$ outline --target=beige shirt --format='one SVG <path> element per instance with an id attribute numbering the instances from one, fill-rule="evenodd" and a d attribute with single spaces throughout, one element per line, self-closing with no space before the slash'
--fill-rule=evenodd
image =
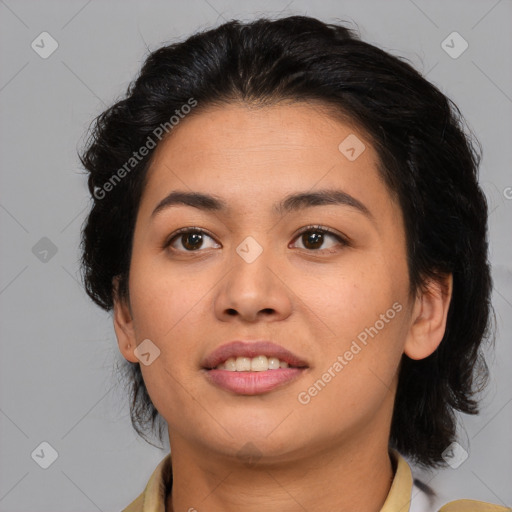
<path id="1" fill-rule="evenodd" d="M 171 457 L 169 453 L 158 465 L 151 476 L 144 491 L 128 506 L 121 512 L 165 512 L 166 498 L 172 486 L 172 476 Z M 436 512 L 430 508 L 420 508 L 416 505 L 411 506 L 413 486 L 413 480 L 411 470 L 407 462 L 398 452 L 390 450 L 396 469 L 393 482 L 385 502 L 380 512 Z M 500 506 L 473 500 L 455 500 L 441 507 L 438 512 L 512 512 L 512 509 Z"/>

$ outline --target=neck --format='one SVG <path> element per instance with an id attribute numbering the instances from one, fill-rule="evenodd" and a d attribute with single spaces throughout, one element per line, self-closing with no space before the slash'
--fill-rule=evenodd
<path id="1" fill-rule="evenodd" d="M 394 472 L 387 448 L 387 437 L 384 443 L 367 442 L 373 437 L 366 437 L 366 442 L 354 443 L 349 447 L 341 444 L 338 449 L 329 448 L 323 451 L 315 450 L 308 455 L 296 456 L 284 462 L 263 462 L 264 456 L 252 465 L 201 450 L 190 449 L 174 435 L 171 447 L 173 474 L 173 489 L 167 500 L 166 511 L 171 512 L 183 511 L 236 512 L 254 512 L 264 510 L 279 510 L 283 512 L 333 510 L 340 512 L 359 510 L 379 512 L 390 490 Z"/>

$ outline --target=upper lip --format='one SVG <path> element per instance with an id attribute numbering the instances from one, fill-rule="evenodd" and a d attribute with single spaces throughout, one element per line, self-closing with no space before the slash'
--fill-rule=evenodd
<path id="1" fill-rule="evenodd" d="M 208 369 L 213 369 L 231 357 L 235 358 L 240 357 L 248 357 L 252 358 L 261 355 L 277 358 L 288 363 L 290 366 L 299 367 L 308 367 L 307 362 L 283 347 L 270 341 L 241 341 L 237 340 L 221 345 L 208 355 L 202 362 L 202 367 Z"/>

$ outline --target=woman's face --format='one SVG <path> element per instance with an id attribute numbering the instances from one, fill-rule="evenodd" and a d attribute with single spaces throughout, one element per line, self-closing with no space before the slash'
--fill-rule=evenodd
<path id="1" fill-rule="evenodd" d="M 307 104 L 282 105 L 257 109 L 234 104 L 203 111 L 182 121 L 156 150 L 136 220 L 129 283 L 130 309 L 117 303 L 115 323 L 121 351 L 129 361 L 140 362 L 133 348 L 144 341 L 141 369 L 151 399 L 168 424 L 171 444 L 183 443 L 228 456 L 239 455 L 285 459 L 336 446 L 350 439 L 355 443 L 387 440 L 400 359 L 410 337 L 414 306 L 410 299 L 404 226 L 401 211 L 377 172 L 377 154 L 361 133 Z M 267 340 L 289 351 L 302 361 L 302 369 L 269 369 L 253 373 L 205 369 L 205 361 L 218 347 L 236 340 L 250 342 Z M 155 209 L 170 193 L 210 195 L 225 208 L 214 208 L 214 201 L 195 202 L 195 206 L 168 200 L 155 214 Z M 270 347 L 258 347 L 252 355 L 277 356 Z M 233 360 L 227 364 L 242 369 L 253 361 Z M 175 234 L 183 228 L 198 228 L 203 234 Z M 324 201 L 319 194 L 329 193 L 338 200 Z M 234 355 L 249 355 L 236 346 Z M 290 200 L 296 194 L 305 194 L 304 199 Z"/>

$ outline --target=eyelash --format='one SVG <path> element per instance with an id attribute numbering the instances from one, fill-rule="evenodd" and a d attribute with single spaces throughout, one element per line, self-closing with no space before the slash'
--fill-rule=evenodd
<path id="1" fill-rule="evenodd" d="M 312 232 L 330 235 L 337 239 L 341 244 L 343 246 L 350 246 L 348 239 L 334 231 L 326 227 L 318 225 L 310 225 L 305 227 L 294 237 L 294 241 L 296 240 L 305 233 Z M 166 250 L 181 234 L 191 234 L 195 233 L 200 234 L 205 234 L 213 239 L 215 238 L 203 229 L 196 227 L 188 227 L 186 228 L 182 228 L 171 235 L 163 244 L 161 248 Z M 329 249 L 301 249 L 310 252 L 317 252 L 328 251 L 333 252 Z M 184 252 L 188 253 L 199 252 L 200 248 L 196 251 L 171 249 L 177 252 Z"/>

